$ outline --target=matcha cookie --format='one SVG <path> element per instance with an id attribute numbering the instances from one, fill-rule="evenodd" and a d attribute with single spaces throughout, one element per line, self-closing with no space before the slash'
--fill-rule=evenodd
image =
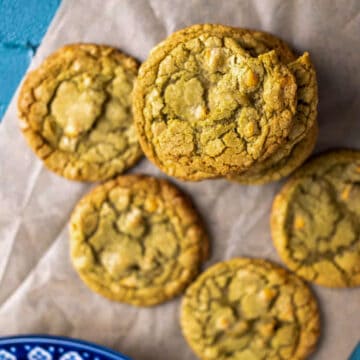
<path id="1" fill-rule="evenodd" d="M 63 47 L 50 56 L 35 70 L 28 74 L 19 95 L 18 108 L 23 132 L 30 146 L 50 170 L 69 179 L 88 181 L 104 180 L 122 172 L 135 164 L 141 155 L 131 111 L 131 99 L 134 80 L 137 75 L 138 65 L 135 60 L 110 47 L 88 44 L 75 44 Z"/>
<path id="2" fill-rule="evenodd" d="M 181 319 L 181 324 L 184 335 L 190 346 L 202 360 L 275 360 L 286 359 L 299 360 L 304 359 L 313 351 L 319 336 L 319 315 L 316 301 L 309 289 L 301 279 L 282 268 L 266 260 L 245 258 L 238 258 L 219 263 L 205 271 L 187 290 L 182 304 Z"/>
<path id="3" fill-rule="evenodd" d="M 273 206 L 271 220 L 272 238 L 279 254 L 288 267 L 304 278 L 320 285 L 331 287 L 351 287 L 360 285 L 360 151 L 343 150 L 331 152 L 317 157 L 296 172 L 276 197 Z"/>
<path id="4" fill-rule="evenodd" d="M 149 306 L 159 304 L 181 293 L 198 272 L 201 263 L 206 260 L 208 253 L 208 238 L 198 215 L 185 195 L 167 181 L 146 176 L 130 175 L 116 178 L 97 187 L 80 201 L 73 212 L 70 223 L 71 245 L 71 256 L 73 264 L 83 281 L 94 291 L 110 299 L 139 306 Z"/>
<path id="5" fill-rule="evenodd" d="M 307 52 L 296 61 L 289 65 L 295 76 L 297 84 L 297 107 L 294 125 L 285 144 L 273 155 L 264 161 L 254 165 L 249 169 L 240 174 L 232 175 L 227 178 L 245 184 L 262 184 L 277 180 L 288 175 L 301 165 L 311 154 L 315 146 L 318 132 L 318 128 L 316 120 L 317 116 L 318 94 L 317 87 L 316 72 L 310 60 L 309 54 Z"/>
<path id="6" fill-rule="evenodd" d="M 307 61 L 307 54 L 295 61 L 291 51 L 280 41 L 268 34 L 216 25 L 195 25 L 175 33 L 155 48 L 140 69 L 134 92 L 133 103 L 134 117 L 141 145 L 148 158 L 170 175 L 189 180 L 196 180 L 241 172 L 269 158 L 294 135 L 294 125 L 296 120 L 298 86 L 296 73 L 302 62 Z M 314 124 L 312 117 L 308 117 L 305 129 L 310 129 Z"/>

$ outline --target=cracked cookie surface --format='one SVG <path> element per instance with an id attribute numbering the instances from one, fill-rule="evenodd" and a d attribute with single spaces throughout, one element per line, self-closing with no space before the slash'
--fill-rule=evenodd
<path id="1" fill-rule="evenodd" d="M 287 176 L 302 164 L 311 154 L 315 146 L 318 132 L 317 115 L 318 96 L 316 74 L 315 70 L 310 60 L 309 53 L 305 54 L 289 65 L 295 76 L 297 84 L 297 105 L 294 125 L 290 133 L 286 142 L 271 156 L 262 162 L 255 164 L 250 168 L 239 174 L 228 176 L 228 180 L 233 180 L 245 184 L 263 184 L 278 180 L 283 177 Z"/>
<path id="2" fill-rule="evenodd" d="M 319 334 L 319 315 L 316 301 L 309 289 L 301 279 L 271 262 L 262 259 L 237 258 L 219 263 L 213 266 L 200 275 L 197 279 L 187 290 L 182 303 L 181 314 L 181 324 L 184 336 L 195 353 L 203 360 L 267 360 L 304 359 L 314 350 Z"/>
<path id="3" fill-rule="evenodd" d="M 153 49 L 149 57 L 140 68 L 134 91 L 133 105 L 135 122 L 143 150 L 148 157 L 164 171 L 170 175 L 189 180 L 195 180 L 226 175 L 230 172 L 239 172 L 271 156 L 286 140 L 292 130 L 296 108 L 296 79 L 288 64 L 296 59 L 284 43 L 268 34 L 216 25 L 194 25 L 177 32 Z"/>
<path id="4" fill-rule="evenodd" d="M 320 285 L 331 287 L 351 287 L 360 285 L 360 151 L 340 150 L 321 155 L 312 160 L 296 172 L 275 198 L 272 211 L 271 221 L 272 235 L 275 246 L 281 257 L 288 267 L 304 278 Z"/>
<path id="5" fill-rule="evenodd" d="M 288 153 L 282 150 L 275 162 L 275 157 L 273 157 L 269 160 L 242 174 L 234 175 L 226 177 L 231 181 L 235 181 L 241 184 L 252 185 L 260 185 L 275 181 L 287 176 L 301 166 L 312 153 L 316 144 L 318 132 L 318 125 L 316 123 L 306 136 L 292 147 L 288 146 Z"/>
<path id="6" fill-rule="evenodd" d="M 206 260 L 208 253 L 208 239 L 200 218 L 187 197 L 169 182 L 148 176 L 130 175 L 122 176 L 98 186 L 81 200 L 73 212 L 70 223 L 71 247 L 71 255 L 73 264 L 83 281 L 96 292 L 110 299 L 139 306 L 149 306 L 161 303 L 181 293 L 198 272 L 201 263 Z"/>
<path id="7" fill-rule="evenodd" d="M 74 44 L 65 46 L 51 55 L 36 69 L 28 74 L 19 95 L 18 107 L 22 130 L 30 146 L 49 169 L 67 178 L 75 180 L 92 181 L 104 180 L 122 172 L 136 163 L 142 154 L 137 138 L 131 110 L 131 100 L 133 85 L 138 69 L 138 63 L 132 58 L 111 47 L 89 44 Z"/>

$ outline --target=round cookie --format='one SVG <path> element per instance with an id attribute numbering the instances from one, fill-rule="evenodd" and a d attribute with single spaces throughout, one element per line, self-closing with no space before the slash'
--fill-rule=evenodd
<path id="1" fill-rule="evenodd" d="M 91 44 L 75 44 L 62 47 L 50 56 L 35 70 L 29 73 L 21 89 L 18 101 L 18 108 L 22 130 L 30 146 L 47 167 L 58 174 L 72 180 L 93 181 L 104 180 L 122 172 L 136 163 L 142 154 L 138 141 L 131 112 L 131 101 L 133 85 L 138 72 L 138 63 L 132 58 L 111 47 Z"/>
<path id="2" fill-rule="evenodd" d="M 81 200 L 72 214 L 70 223 L 71 247 L 71 256 L 73 264 L 83 281 L 94 291 L 110 299 L 139 306 L 152 306 L 163 302 L 181 293 L 196 275 L 202 262 L 206 260 L 208 255 L 208 238 L 200 219 L 188 198 L 173 185 L 166 181 L 147 176 L 130 175 L 122 176 L 98 186 Z"/>
<path id="3" fill-rule="evenodd" d="M 250 169 L 246 170 L 242 173 L 228 176 L 228 180 L 233 180 L 243 184 L 263 184 L 277 180 L 288 175 L 301 165 L 311 154 L 315 146 L 318 132 L 317 115 L 318 96 L 316 74 L 315 70 L 310 60 L 309 53 L 305 54 L 289 65 L 295 76 L 297 84 L 297 106 L 294 125 L 289 135 L 287 142 L 273 155 L 264 161 L 253 165 Z"/>
<path id="4" fill-rule="evenodd" d="M 330 152 L 319 156 L 312 160 L 296 172 L 275 198 L 271 216 L 271 227 L 273 240 L 278 253 L 288 267 L 304 278 L 320 285 L 331 287 L 351 287 L 360 285 L 360 151 L 343 150 Z"/>
<path id="5" fill-rule="evenodd" d="M 213 266 L 200 275 L 197 279 L 187 290 L 183 300 L 181 311 L 181 326 L 185 337 L 190 346 L 202 360 L 234 360 L 257 359 L 261 360 L 290 359 L 302 360 L 306 358 L 314 349 L 319 336 L 320 324 L 317 303 L 310 290 L 301 279 L 271 262 L 262 259 L 236 258 L 229 261 L 222 262 Z"/>
<path id="6" fill-rule="evenodd" d="M 265 164 L 259 164 L 259 166 L 244 173 L 227 177 L 231 181 L 237 182 L 241 184 L 252 185 L 260 185 L 276 181 L 287 176 L 300 167 L 311 154 L 313 151 L 316 143 L 318 132 L 317 122 L 301 142 L 296 143 L 293 147 L 288 149 L 289 153 L 285 155 L 283 150 L 281 153 L 281 157 L 275 162 L 265 161 Z"/>
<path id="7" fill-rule="evenodd" d="M 296 109 L 296 78 L 287 63 L 295 59 L 291 52 L 281 41 L 267 34 L 217 25 L 195 25 L 177 32 L 153 49 L 149 57 L 141 66 L 134 90 L 133 105 L 134 117 L 141 145 L 147 157 L 168 174 L 187 180 L 197 180 L 237 173 L 269 157 L 286 141 L 293 126 Z"/>

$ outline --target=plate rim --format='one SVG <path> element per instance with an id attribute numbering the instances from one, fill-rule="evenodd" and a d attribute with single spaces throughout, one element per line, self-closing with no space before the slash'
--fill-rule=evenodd
<path id="1" fill-rule="evenodd" d="M 77 345 L 85 350 L 91 350 L 107 356 L 115 360 L 132 360 L 131 358 L 117 351 L 111 349 L 105 346 L 85 340 L 64 336 L 51 335 L 43 334 L 30 334 L 28 335 L 22 335 L 4 336 L 0 337 L 0 346 L 6 344 L 11 345 L 10 342 L 13 344 L 20 344 L 25 342 L 29 342 L 30 344 L 35 342 L 39 343 L 52 342 L 57 345 L 61 345 L 72 346 Z"/>

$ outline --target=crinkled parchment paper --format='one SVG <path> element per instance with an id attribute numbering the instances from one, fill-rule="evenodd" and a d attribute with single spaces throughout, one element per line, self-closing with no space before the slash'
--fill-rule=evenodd
<path id="1" fill-rule="evenodd" d="M 68 181 L 47 171 L 26 145 L 18 127 L 15 96 L 0 128 L 0 335 L 24 333 L 52 333 L 82 338 L 115 348 L 138 360 L 193 360 L 195 357 L 182 338 L 178 322 L 179 298 L 164 305 L 148 309 L 139 309 L 109 301 L 89 291 L 82 283 L 70 265 L 68 245 L 68 219 L 73 206 L 88 189 L 89 185 Z M 290 1 L 172 0 L 64 0 L 31 66 L 36 66 L 50 53 L 61 45 L 72 42 L 91 42 L 113 45 L 143 61 L 153 46 L 175 30 L 194 23 L 211 22 L 261 29 L 279 35 L 299 51 L 309 50 L 318 71 L 320 90 L 320 105 L 319 109 L 320 135 L 317 151 L 333 147 L 350 146 L 360 149 L 360 69 L 360 4 L 359 0 L 317 1 Z M 206 221 L 212 238 L 212 258 L 206 265 L 241 255 L 264 257 L 280 261 L 272 245 L 269 230 L 269 213 L 273 197 L 281 184 L 247 187 L 219 180 L 196 183 L 178 183 L 184 190 L 190 193 Z M 322 310 L 322 337 L 314 359 L 346 359 L 360 338 L 360 289 L 348 290 L 334 290 L 313 286 Z M 159 171 L 144 159 L 133 171 L 159 175 Z"/>

